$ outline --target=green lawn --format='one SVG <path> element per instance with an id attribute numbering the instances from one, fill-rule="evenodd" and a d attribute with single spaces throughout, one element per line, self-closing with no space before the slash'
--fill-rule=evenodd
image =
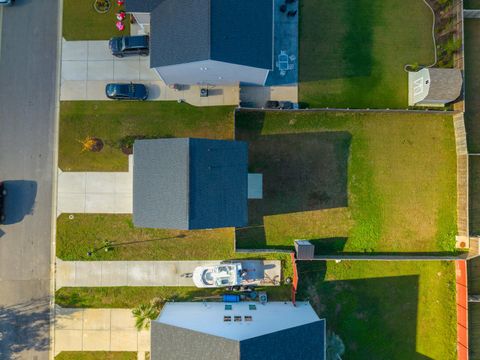
<path id="1" fill-rule="evenodd" d="M 264 199 L 249 201 L 249 228 L 237 229 L 237 246 L 244 248 L 291 248 L 294 239 L 311 239 L 322 253 L 345 252 L 454 252 L 456 229 L 456 158 L 452 117 L 447 115 L 408 113 L 344 113 L 338 112 L 284 113 L 238 112 L 236 122 L 236 135 L 238 139 L 249 141 L 249 171 L 263 173 Z"/>
<path id="2" fill-rule="evenodd" d="M 102 351 L 82 352 L 71 352 L 61 352 L 59 355 L 55 356 L 55 360 L 137 360 L 137 352 L 106 352 Z"/>
<path id="3" fill-rule="evenodd" d="M 408 104 L 407 93 L 407 74 L 404 70 L 405 64 L 431 64 L 434 60 L 434 48 L 431 35 L 432 17 L 431 12 L 421 0 L 338 0 L 334 1 L 320 0 L 302 0 L 300 11 L 299 66 L 299 101 L 307 104 L 310 108 L 327 107 L 350 108 L 406 108 Z"/>
<path id="4" fill-rule="evenodd" d="M 261 259 L 276 259 L 282 261 L 282 268 L 283 278 L 291 275 L 291 262 L 288 254 L 257 253 L 235 253 L 234 248 L 234 228 L 227 228 L 204 230 L 193 230 L 187 231 L 160 229 L 134 228 L 131 215 L 107 214 L 74 214 L 74 219 L 69 219 L 67 214 L 61 214 L 57 220 L 56 256 L 64 261 L 82 260 L 102 261 L 117 260 L 152 260 L 220 260 L 250 258 Z M 113 250 L 105 251 L 105 239 L 113 245 Z M 92 256 L 86 255 L 89 250 L 93 252 Z"/>
<path id="5" fill-rule="evenodd" d="M 344 261 L 338 264 L 331 262 L 301 262 L 299 269 L 300 278 L 298 298 L 308 298 L 321 318 L 326 318 L 328 329 L 332 330 L 342 338 L 346 347 L 344 359 L 357 359 L 422 360 L 433 359 L 452 360 L 456 359 L 456 319 L 455 270 L 453 262 L 368 262 L 362 261 L 352 262 Z"/>
<path id="6" fill-rule="evenodd" d="M 110 0 L 112 5 L 108 13 L 104 14 L 100 14 L 95 11 L 93 7 L 94 0 L 63 0 L 63 37 L 67 40 L 107 40 L 114 36 L 126 35 L 130 34 L 130 29 L 129 16 L 126 17 L 124 21 L 125 28 L 123 32 L 118 31 L 115 25 L 117 21 L 116 17 L 116 13 L 121 10 L 114 0 Z"/>
<path id="7" fill-rule="evenodd" d="M 464 7 L 464 9 L 480 9 L 480 0 L 465 0 L 463 1 Z"/>
<path id="8" fill-rule="evenodd" d="M 213 296 L 219 296 L 226 291 L 223 289 L 203 289 L 192 287 L 97 287 L 95 288 L 64 288 L 57 290 L 55 297 L 56 304 L 66 308 L 133 308 L 143 303 L 148 303 L 155 298 L 160 298 L 169 301 L 201 301 Z M 266 290 L 269 299 L 278 301 L 291 299 L 291 289 L 288 285 L 278 286 L 258 289 L 262 290 Z"/>
<path id="9" fill-rule="evenodd" d="M 101 248 L 106 240 L 114 243 L 114 250 L 107 252 L 103 250 L 96 251 L 90 260 L 179 260 L 218 259 L 231 258 L 233 254 L 233 242 L 234 234 L 232 228 L 191 231 L 182 231 L 159 229 L 134 228 L 131 215 L 105 214 L 75 214 L 74 219 L 70 220 L 67 214 L 62 214 L 57 221 L 56 256 L 64 260 L 88 260 L 87 252 L 92 250 Z"/>
<path id="10" fill-rule="evenodd" d="M 170 137 L 199 137 L 229 139 L 233 138 L 233 107 L 194 107 L 185 103 L 179 104 L 175 102 L 125 102 L 103 101 L 74 101 L 70 102 L 61 102 L 60 115 L 59 160 L 59 167 L 64 171 L 128 171 L 128 157 L 121 152 L 120 141 L 126 136 L 140 136 L 153 138 Z M 106 146 L 99 152 L 82 151 L 82 146 L 80 142 L 88 136 L 101 138 Z"/>

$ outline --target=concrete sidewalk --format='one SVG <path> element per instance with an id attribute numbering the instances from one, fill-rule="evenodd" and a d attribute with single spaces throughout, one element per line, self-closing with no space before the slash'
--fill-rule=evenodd
<path id="1" fill-rule="evenodd" d="M 130 309 L 80 309 L 62 308 L 55 305 L 55 335 L 54 354 L 56 355 L 63 351 L 124 351 L 141 352 L 150 351 L 150 330 L 137 331 L 135 327 L 135 320 Z"/>
<path id="2" fill-rule="evenodd" d="M 58 178 L 57 207 L 57 216 L 63 213 L 110 213 L 131 214 L 133 211 L 133 156 L 129 155 L 129 172 L 64 172 L 59 169 Z"/>
<path id="3" fill-rule="evenodd" d="M 222 263 L 222 260 L 202 261 L 63 261 L 57 258 L 56 265 L 56 290 L 65 287 L 98 287 L 121 286 L 194 286 L 191 278 L 182 277 L 181 274 L 190 273 L 198 266 L 216 265 Z M 241 260 L 243 268 L 247 269 L 249 283 L 259 285 L 273 285 L 272 280 L 279 282 L 281 278 L 281 261 L 275 260 Z"/>

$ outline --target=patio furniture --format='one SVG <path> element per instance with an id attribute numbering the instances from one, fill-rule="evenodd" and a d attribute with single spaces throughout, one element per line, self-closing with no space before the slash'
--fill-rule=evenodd
<path id="1" fill-rule="evenodd" d="M 288 10 L 287 17 L 293 17 L 297 14 L 297 10 L 291 11 L 293 10 L 289 11 Z"/>
<path id="2" fill-rule="evenodd" d="M 284 71 L 288 70 L 289 64 L 289 58 L 287 54 L 283 49 L 278 56 L 278 60 L 277 65 L 280 71 Z"/>
<path id="3" fill-rule="evenodd" d="M 281 4 L 283 5 L 280 5 L 279 10 L 281 13 L 285 13 L 287 9 L 287 6 L 285 4 Z"/>

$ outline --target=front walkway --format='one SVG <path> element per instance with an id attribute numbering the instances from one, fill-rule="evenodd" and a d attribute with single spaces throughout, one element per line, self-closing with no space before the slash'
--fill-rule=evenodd
<path id="1" fill-rule="evenodd" d="M 58 178 L 57 212 L 57 216 L 63 213 L 122 213 L 131 214 L 133 211 L 133 156 L 129 155 L 129 172 L 64 172 L 59 169 Z"/>
<path id="2" fill-rule="evenodd" d="M 63 38 L 62 45 L 62 59 L 60 100 L 64 101 L 73 100 L 108 100 L 105 95 L 105 84 L 113 82 L 133 82 L 145 84 L 149 91 L 149 100 L 170 101 L 182 100 L 193 105 L 200 106 L 239 105 L 239 85 L 225 86 L 208 86 L 209 96 L 200 98 L 200 85 L 184 86 L 178 90 L 171 89 L 165 84 L 154 70 L 150 68 L 150 57 L 132 56 L 121 58 L 117 58 L 111 55 L 108 45 L 108 41 L 67 41 Z"/>
<path id="3" fill-rule="evenodd" d="M 63 261 L 57 258 L 56 263 L 56 290 L 65 287 L 97 287 L 120 286 L 194 286 L 192 279 L 180 276 L 183 274 L 192 273 L 197 266 L 217 265 L 223 262 L 219 260 L 205 261 Z M 243 268 L 247 270 L 249 283 L 257 285 L 274 285 L 273 280 L 278 284 L 281 278 L 281 261 L 275 260 L 241 260 Z"/>
<path id="4" fill-rule="evenodd" d="M 137 331 L 135 327 L 135 320 L 130 309 L 80 309 L 62 308 L 55 305 L 55 331 L 54 354 L 56 355 L 63 351 L 122 351 L 141 352 L 150 351 L 150 330 Z"/>

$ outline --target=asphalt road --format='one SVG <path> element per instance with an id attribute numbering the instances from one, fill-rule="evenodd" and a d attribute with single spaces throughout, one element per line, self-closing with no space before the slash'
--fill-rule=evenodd
<path id="1" fill-rule="evenodd" d="M 2 9 L 0 59 L 0 179 L 6 182 L 6 224 L 1 226 L 0 241 L 0 359 L 49 359 L 49 306 L 51 257 L 52 183 L 55 146 L 54 142 L 56 93 L 58 16 L 59 0 L 16 0 L 14 7 Z"/>

